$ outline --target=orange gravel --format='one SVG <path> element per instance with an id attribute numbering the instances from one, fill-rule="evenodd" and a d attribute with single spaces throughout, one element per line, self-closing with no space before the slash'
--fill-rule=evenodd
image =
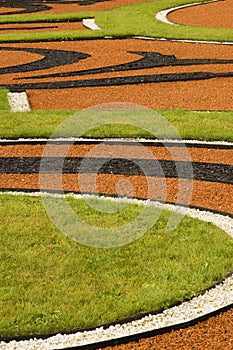
<path id="1" fill-rule="evenodd" d="M 179 59 L 206 59 L 233 60 L 233 45 L 220 45 L 172 42 L 126 39 L 124 40 L 81 40 L 65 42 L 31 43 L 5 44 L 3 46 L 20 48 L 27 47 L 75 51 L 90 54 L 90 58 L 81 60 L 77 63 L 48 69 L 41 71 L 26 72 L 10 74 L 1 74 L 1 84 L 17 84 L 41 82 L 75 81 L 82 81 L 103 78 L 109 78 L 157 74 L 180 74 L 190 72 L 228 73 L 233 71 L 233 64 L 213 64 L 159 67 L 115 72 L 92 74 L 69 77 L 30 79 L 25 80 L 24 78 L 43 74 L 62 73 L 102 67 L 132 62 L 143 57 L 136 54 L 129 53 L 129 51 L 137 51 L 158 52 L 164 55 L 174 55 Z M 192 81 L 139 84 L 116 86 L 65 88 L 60 89 L 28 90 L 27 92 L 32 109 L 81 109 L 102 103 L 115 102 L 127 102 L 136 103 L 150 108 L 161 109 L 169 109 L 180 108 L 188 110 L 233 110 L 232 87 L 232 77 L 227 78 L 218 78 Z M 30 62 L 43 57 L 38 54 L 1 50 L 1 58 L 0 67 L 7 67 L 9 59 L 14 55 L 18 60 L 18 64 L 24 64 L 26 60 Z"/>
<path id="2" fill-rule="evenodd" d="M 48 22 L 41 22 L 39 23 L 21 23 L 13 24 L 15 23 L 7 24 L 1 24 L 1 29 L 0 34 L 9 34 L 26 32 L 24 33 L 32 32 L 51 31 L 74 30 L 79 30 L 88 29 L 81 23 L 83 22 L 52 22 L 54 23 Z"/>
<path id="3" fill-rule="evenodd" d="M 139 176 L 128 176 L 108 174 L 100 174 L 96 176 L 95 174 L 64 174 L 62 177 L 62 189 L 60 185 L 60 175 L 52 174 L 46 174 L 42 176 L 43 182 L 42 190 L 49 190 L 80 191 L 79 182 L 83 185 L 82 192 L 87 192 L 114 195 L 117 194 L 116 189 L 118 181 L 129 180 L 134 188 L 133 196 L 140 198 L 148 198 L 155 200 L 166 200 L 170 202 L 176 202 L 178 185 L 180 184 L 182 191 L 180 194 L 181 198 L 178 203 L 184 204 L 188 204 L 186 197 L 186 188 L 192 184 L 191 180 L 183 179 L 178 180 L 170 178 L 158 178 Z M 191 205 L 233 213 L 233 205 L 232 201 L 233 195 L 233 187 L 231 184 L 217 183 L 198 180 L 194 180 L 193 185 Z M 0 183 L 2 188 L 15 189 L 39 189 L 39 174 L 0 174 Z M 148 196 L 147 183 L 148 183 L 152 192 Z M 164 183 L 165 182 L 167 195 L 164 191 Z M 123 195 L 128 195 L 127 192 Z"/>
<path id="4" fill-rule="evenodd" d="M 166 147 L 140 146 L 112 145 L 101 143 L 97 145 L 90 144 L 71 145 L 67 153 L 66 152 L 66 146 L 49 144 L 50 145 L 18 145 L 14 145 L 0 146 L 0 157 L 41 157 L 46 147 L 46 156 L 59 157 L 89 157 L 87 156 L 96 157 L 102 157 L 129 158 L 167 160 L 184 160 L 184 153 L 181 147 Z M 220 164 L 233 164 L 233 150 L 231 149 L 197 148 L 193 147 L 186 148 L 187 154 L 187 161 L 189 156 L 191 161 L 196 162 L 204 162 Z"/>
<path id="5" fill-rule="evenodd" d="M 174 331 L 146 339 L 142 339 L 136 342 L 132 342 L 127 344 L 110 347 L 106 347 L 105 350 L 156 350 L 177 350 L 175 349 L 184 350 L 233 350 L 233 307 L 230 310 L 219 315 L 211 318 L 192 327 L 191 326 L 184 329 Z"/>
<path id="6" fill-rule="evenodd" d="M 192 6 L 177 10 L 173 11 L 169 13 L 168 18 L 171 22 L 184 25 L 204 27 L 213 28 L 229 28 L 229 29 L 233 28 L 232 0 L 221 0 L 221 1 Z"/>

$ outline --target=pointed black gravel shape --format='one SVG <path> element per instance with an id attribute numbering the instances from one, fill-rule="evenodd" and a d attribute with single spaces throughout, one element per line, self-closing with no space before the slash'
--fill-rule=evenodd
<path id="1" fill-rule="evenodd" d="M 90 55 L 84 53 L 72 51 L 60 50 L 54 50 L 35 48 L 30 48 L 0 47 L 0 50 L 9 51 L 22 51 L 37 54 L 44 56 L 43 58 L 31 63 L 14 66 L 1 68 L 0 70 L 0 74 L 7 74 L 32 71 L 52 68 L 54 67 L 63 66 L 67 64 L 77 63 L 79 60 L 88 58 Z"/>
<path id="2" fill-rule="evenodd" d="M 3 28 L 5 27 L 0 28 L 0 31 L 10 31 L 14 30 L 15 31 L 27 30 L 31 31 L 29 30 L 47 29 L 54 29 L 59 27 L 57 26 L 39 26 L 29 27 L 26 26 L 22 27 L 11 27 Z"/>
<path id="3" fill-rule="evenodd" d="M 66 0 L 61 1 L 51 0 L 52 1 L 40 0 L 35 1 L 33 0 L 16 1 L 12 0 L 0 0 L 0 7 L 16 9 L 18 8 L 22 8 L 24 9 L 12 11 L 5 13 L 1 13 L 1 15 L 8 15 L 23 14 L 41 12 L 46 11 L 52 9 L 52 6 L 47 5 L 49 4 L 76 4 L 80 6 L 86 6 L 94 4 L 100 2 L 109 1 L 107 0 L 82 0 L 64 1 Z"/>
<path id="4" fill-rule="evenodd" d="M 32 78 L 37 79 L 41 78 L 62 77 L 78 76 L 90 74 L 94 74 L 110 72 L 115 72 L 133 70 L 144 69 L 169 66 L 181 66 L 198 65 L 202 65 L 209 64 L 207 65 L 218 64 L 233 64 L 233 60 L 206 59 L 178 59 L 173 55 L 164 55 L 158 52 L 150 52 L 132 51 L 128 51 L 129 53 L 141 55 L 144 58 L 134 61 L 123 64 L 115 65 L 110 66 L 84 70 L 59 73 L 36 76 L 30 76 L 23 79 L 30 79 Z"/>
<path id="5" fill-rule="evenodd" d="M 75 4 L 83 6 L 85 6 L 93 4 L 100 2 L 106 2 L 110 0 L 73 0 L 69 1 L 63 0 L 42 0 L 42 3 L 55 4 Z"/>
<path id="6" fill-rule="evenodd" d="M 216 78 L 233 78 L 233 72 L 216 73 L 208 72 L 192 72 L 190 73 L 166 74 L 145 75 L 139 76 L 132 76 L 113 78 L 82 80 L 51 82 L 32 83 L 24 84 L 1 84 L 0 88 L 9 90 L 12 92 L 19 92 L 31 89 L 62 89 L 67 88 L 90 87 L 95 87 L 104 86 L 102 87 L 128 85 L 153 83 L 168 82 L 191 81 L 206 80 Z"/>
<path id="7" fill-rule="evenodd" d="M 45 5 L 43 1 L 17 1 L 19 2 L 12 0 L 1 0 L 0 3 L 0 13 L 1 11 L 1 7 L 10 8 L 23 8 L 23 10 L 17 10 L 5 13 L 1 13 L 1 17 L 3 15 L 7 15 L 24 14 L 29 13 L 40 12 L 48 10 L 52 8 L 51 6 Z"/>

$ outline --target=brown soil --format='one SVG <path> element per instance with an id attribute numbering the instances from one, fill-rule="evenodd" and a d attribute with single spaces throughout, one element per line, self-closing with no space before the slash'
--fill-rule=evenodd
<path id="1" fill-rule="evenodd" d="M 0 14 L 8 14 L 10 12 L 14 11 L 14 9 L 12 10 L 11 8 L 5 7 L 7 8 L 1 7 L 0 10 Z M 17 11 L 23 11 L 24 9 L 19 7 L 18 9 L 17 7 Z"/>
<path id="2" fill-rule="evenodd" d="M 152 178 L 148 177 L 147 179 L 143 176 L 132 176 L 128 177 L 121 175 L 105 175 L 101 174 L 96 176 L 96 186 L 95 183 L 95 175 L 84 174 L 78 175 L 63 175 L 63 189 L 59 185 L 59 175 L 43 175 L 43 182 L 45 185 L 40 189 L 45 190 L 49 190 L 80 191 L 79 182 L 83 184 L 83 193 L 87 192 L 105 194 L 117 194 L 116 190 L 116 186 L 119 181 L 126 180 L 130 181 L 134 189 L 133 196 L 140 198 L 148 198 L 147 184 L 147 180 L 152 191 L 150 198 L 154 200 L 166 200 L 175 203 L 177 199 L 177 194 L 178 182 L 176 179 Z M 229 184 L 225 184 L 193 180 L 192 200 L 190 202 L 191 205 L 233 213 L 232 199 L 233 197 L 233 186 Z M 2 188 L 15 189 L 39 189 L 39 175 L 9 174 L 0 174 L 0 182 Z M 187 204 L 185 190 L 192 182 L 188 180 L 180 180 L 179 183 L 184 191 L 184 200 L 180 199 L 178 202 L 182 204 Z M 166 197 L 163 189 L 164 181 L 166 181 L 166 189 L 167 193 Z M 126 195 L 129 193 L 121 193 L 121 195 Z"/>
<path id="3" fill-rule="evenodd" d="M 10 34 L 14 33 L 31 32 L 52 31 L 75 30 L 80 30 L 87 29 L 87 28 L 83 26 L 82 22 L 56 22 L 53 23 L 49 22 L 42 22 L 38 23 L 32 23 L 2 24 L 0 26 L 0 34 Z"/>
<path id="4" fill-rule="evenodd" d="M 108 347 L 104 349 L 108 350 L 112 349 L 123 350 L 173 350 L 177 349 L 184 350 L 233 350 L 233 308 L 217 316 L 211 318 L 192 327 L 188 327 L 184 329 L 174 331 L 146 339 L 142 339 L 136 342 L 132 342 L 125 345 L 121 345 L 113 347 Z"/>
<path id="5" fill-rule="evenodd" d="M 168 18 L 171 22 L 184 25 L 204 27 L 215 28 L 233 28 L 232 2 L 232 0 L 222 0 L 218 2 L 213 2 L 205 4 L 197 5 L 173 11 L 168 15 Z"/>
<path id="6" fill-rule="evenodd" d="M 133 54 L 128 51 L 139 51 L 158 52 L 164 55 L 175 55 L 177 59 L 208 59 L 231 60 L 233 56 L 233 45 L 227 45 L 202 44 L 125 39 L 127 40 L 85 40 L 64 42 L 4 44 L 4 46 L 21 48 L 28 47 L 75 51 L 90 54 L 90 58 L 82 60 L 77 63 L 48 69 L 43 71 L 36 71 L 1 75 L 2 84 L 17 84 L 42 82 L 77 81 L 83 81 L 97 79 L 103 79 L 119 77 L 165 74 L 180 74 L 190 72 L 226 73 L 233 71 L 233 64 L 200 64 L 180 66 L 169 66 L 104 73 L 67 77 L 28 79 L 23 78 L 44 74 L 69 72 L 79 70 L 91 69 L 132 62 L 141 58 L 138 54 Z M 188 110 L 233 110 L 232 89 L 232 77 L 229 78 L 219 78 L 178 82 L 163 82 L 131 85 L 86 87 L 54 89 L 41 89 L 38 97 L 38 90 L 28 90 L 29 101 L 33 109 L 81 109 L 101 103 L 116 102 L 130 102 L 157 109 L 167 109 L 180 108 Z M 14 51 L 14 55 L 18 60 L 19 64 L 25 63 L 25 56 L 30 61 L 38 59 L 38 55 Z M 6 67 L 12 52 L 1 50 L 1 66 Z"/>
<path id="7" fill-rule="evenodd" d="M 180 147 L 149 147 L 117 145 L 110 145 L 102 144 L 98 145 L 90 144 L 82 144 L 78 145 L 72 145 L 66 154 L 66 146 L 58 145 L 50 145 L 46 147 L 46 156 L 53 156 L 60 157 L 64 156 L 69 157 L 101 157 L 130 158 L 158 159 L 159 160 L 184 160 L 184 154 Z M 186 149 L 190 157 L 190 160 L 194 162 L 204 162 L 220 164 L 233 164 L 233 150 L 229 149 L 218 149 L 190 147 Z M 6 146 L 0 146 L 0 157 L 38 157 L 42 156 L 45 149 L 45 145 L 8 145 Z M 174 153 L 176 158 L 173 157 Z"/>
<path id="8" fill-rule="evenodd" d="M 228 79 L 222 79 L 219 82 L 215 80 L 208 82 L 204 81 L 198 82 L 182 82 L 170 83 L 150 84 L 143 84 L 140 86 L 124 85 L 126 86 L 68 89 L 54 90 L 40 90 L 40 99 L 38 99 L 36 90 L 27 90 L 30 102 L 33 109 L 43 110 L 58 109 L 58 107 L 62 109 L 74 109 L 74 110 L 86 108 L 100 103 L 117 102 L 130 102 L 134 103 L 136 100 L 139 105 L 156 109 L 175 109 L 180 108 L 186 110 L 213 110 L 231 111 L 233 107 L 232 92 L 231 94 L 232 82 Z M 214 101 L 210 106 L 210 99 Z"/>

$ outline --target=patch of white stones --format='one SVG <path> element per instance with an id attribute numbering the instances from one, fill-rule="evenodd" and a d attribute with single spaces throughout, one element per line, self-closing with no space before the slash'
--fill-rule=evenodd
<path id="1" fill-rule="evenodd" d="M 100 30 L 101 28 L 95 23 L 95 19 L 83 19 L 82 22 L 85 27 L 92 30 Z"/>
<path id="2" fill-rule="evenodd" d="M 12 112 L 26 112 L 31 110 L 30 106 L 26 92 L 9 92 L 7 95 L 10 108 Z"/>
<path id="3" fill-rule="evenodd" d="M 164 311 L 156 315 L 149 315 L 140 319 L 120 325 L 118 324 L 107 328 L 99 327 L 91 331 L 86 331 L 63 335 L 59 334 L 45 339 L 32 339 L 24 341 L 12 341 L 8 343 L 2 342 L 0 344 L 1 350 L 6 350 L 31 349 L 42 350 L 61 349 L 71 347 L 84 345 L 123 337 L 144 332 L 149 331 L 190 321 L 226 306 L 233 304 L 233 276 L 229 276 L 220 284 L 202 294 L 188 301 Z M 217 214 L 206 211 L 202 211 L 194 209 L 186 208 L 186 215 L 205 221 L 213 223 L 221 228 L 233 237 L 233 218 Z M 164 204 L 157 202 L 123 198 L 107 198 L 103 196 L 97 197 L 101 200 L 122 201 L 131 203 L 135 203 L 139 205 L 155 205 L 164 209 L 171 210 L 183 213 L 184 207 L 168 204 Z M 35 196 L 50 196 L 53 194 L 43 193 L 31 193 L 26 195 Z M 77 198 L 96 198 L 96 196 L 90 195 L 71 195 Z M 24 193 L 7 192 L 16 195 L 25 195 Z"/>

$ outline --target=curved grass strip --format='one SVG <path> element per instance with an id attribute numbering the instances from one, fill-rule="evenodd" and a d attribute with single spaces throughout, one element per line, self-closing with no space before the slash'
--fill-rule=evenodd
<path id="1" fill-rule="evenodd" d="M 91 31 L 87 30 L 77 31 L 48 32 L 36 33 L 6 34 L 0 35 L 0 42 L 9 42 L 23 40 L 31 40 L 35 41 L 46 40 L 70 39 L 81 38 L 98 38 L 106 36 L 145 36 L 158 38 L 203 40 L 218 41 L 233 41 L 233 36 L 232 29 L 202 28 L 191 26 L 176 26 L 163 23 L 155 18 L 156 13 L 163 10 L 182 5 L 189 4 L 196 2 L 203 2 L 203 0 L 163 0 L 156 2 L 135 4 L 98 12 L 86 12 L 58 15 L 51 15 L 38 14 L 29 16 L 1 16 L 0 23 L 12 23 L 29 21 L 32 22 L 36 21 L 71 20 L 83 18 L 95 18 L 96 24 L 103 29 L 98 31 Z"/>
<path id="2" fill-rule="evenodd" d="M 129 245 L 111 249 L 99 249 L 83 246 L 69 239 L 55 229 L 46 214 L 39 197 L 17 196 L 3 193 L 0 197 L 1 235 L 1 293 L 0 322 L 1 336 L 62 331 L 74 328 L 94 326 L 169 305 L 173 302 L 187 298 L 221 279 L 233 267 L 233 239 L 214 225 L 186 217 L 175 231 L 169 234 L 165 232 L 169 212 L 163 212 L 155 226 L 141 238 Z M 137 216 L 142 208 L 134 204 L 129 205 L 120 212 L 103 214 L 92 209 L 82 200 L 70 198 L 69 202 L 78 216 L 92 224 L 105 227 L 121 225 Z"/>
<path id="3" fill-rule="evenodd" d="M 163 0 L 158 2 L 137 4 L 110 10 L 96 14 L 95 17 L 96 21 L 101 28 L 108 28 L 111 35 L 133 35 L 172 39 L 174 38 L 179 39 L 185 39 L 218 41 L 232 41 L 233 37 L 232 30 L 230 29 L 202 28 L 190 26 L 176 26 L 163 23 L 155 19 L 155 14 L 159 11 L 186 4 L 192 3 L 197 1 L 183 0 L 171 0 L 169 1 Z M 109 23 L 109 27 L 105 26 Z M 204 1 L 201 0 L 200 3 Z"/>
<path id="4" fill-rule="evenodd" d="M 211 141 L 217 140 L 233 142 L 233 135 L 232 131 L 233 119 L 233 112 L 201 112 L 191 111 L 176 110 L 172 111 L 159 111 L 159 113 L 167 119 L 177 130 L 183 139 L 191 139 Z M 18 138 L 22 137 L 41 138 L 48 138 L 54 131 L 63 121 L 74 113 L 74 111 L 34 111 L 22 113 L 13 113 L 6 110 L 1 110 L 0 117 L 0 138 Z M 112 137 L 143 138 L 153 138 L 153 135 L 147 133 L 141 129 L 137 129 L 132 126 L 125 126 L 110 124 L 97 129 L 88 131 L 85 137 L 107 138 Z M 114 112 L 113 119 L 114 121 Z"/>

